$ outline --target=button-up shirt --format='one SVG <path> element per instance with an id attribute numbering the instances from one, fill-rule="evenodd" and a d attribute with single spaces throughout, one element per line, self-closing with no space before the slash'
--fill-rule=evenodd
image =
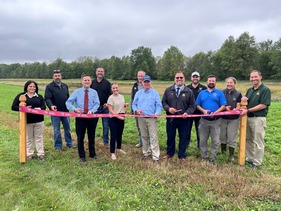
<path id="1" fill-rule="evenodd" d="M 150 89 L 146 91 L 147 90 L 142 89 L 137 92 L 134 98 L 134 100 L 132 104 L 132 107 L 134 112 L 137 110 L 141 110 L 143 115 L 160 115 L 162 111 L 162 106 L 159 94 L 158 92 L 151 88 Z"/>
<path id="2" fill-rule="evenodd" d="M 68 110 L 74 111 L 77 108 L 83 109 L 82 110 L 84 114 L 84 104 L 85 88 L 83 87 L 75 90 L 70 96 L 66 102 L 66 106 Z M 88 104 L 88 109 L 93 113 L 95 113 L 100 105 L 99 97 L 98 96 L 97 92 L 93 89 L 89 88 L 88 91 L 88 99 L 89 97 Z"/>

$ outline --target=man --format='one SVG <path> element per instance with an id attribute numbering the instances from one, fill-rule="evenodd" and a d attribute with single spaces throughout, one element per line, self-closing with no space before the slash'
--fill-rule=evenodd
<path id="1" fill-rule="evenodd" d="M 75 90 L 71 95 L 66 102 L 66 105 L 69 110 L 73 111 L 78 114 L 92 114 L 96 112 L 100 104 L 97 92 L 90 88 L 92 81 L 91 77 L 87 74 L 82 76 L 82 87 Z M 76 117 L 75 121 L 76 131 L 78 142 L 78 151 L 79 157 L 81 162 L 86 162 L 86 157 L 84 147 L 84 139 L 86 130 L 87 130 L 88 140 L 89 156 L 94 159 L 98 159 L 95 150 L 95 135 L 96 127 L 98 120 L 97 118 L 84 118 Z"/>
<path id="2" fill-rule="evenodd" d="M 247 120 L 246 145 L 246 160 L 252 169 L 261 165 L 263 160 L 265 143 L 264 140 L 266 124 L 266 118 L 268 111 L 268 106 L 270 106 L 271 100 L 271 94 L 270 89 L 263 85 L 261 72 L 257 70 L 253 70 L 250 74 L 250 80 L 253 86 L 254 87 L 247 89 L 246 96 L 242 98 L 242 101 L 248 101 L 247 110 L 246 112 L 248 117 Z"/>
<path id="3" fill-rule="evenodd" d="M 220 137 L 222 154 L 225 154 L 228 146 L 229 152 L 229 161 L 232 162 L 234 161 L 234 151 L 237 145 L 237 138 L 240 120 L 240 116 L 238 115 L 224 115 L 221 119 L 221 126 Z M 233 77 L 228 77 L 226 80 L 226 88 L 223 92 L 225 96 L 227 103 L 226 109 L 227 111 L 236 109 L 240 109 L 241 100 L 242 96 L 240 92 L 236 90 L 236 86 L 237 80 Z"/>
<path id="4" fill-rule="evenodd" d="M 46 87 L 45 92 L 45 101 L 50 110 L 55 111 L 59 111 L 68 112 L 68 110 L 65 104 L 65 103 L 69 96 L 69 92 L 68 87 L 66 84 L 61 82 L 62 78 L 62 74 L 60 70 L 54 70 L 53 73 L 53 82 L 49 83 Z M 64 135 L 66 143 L 67 148 L 72 148 L 73 146 L 70 130 L 70 121 L 69 117 L 67 117 L 51 116 L 51 119 L 54 131 L 54 147 L 57 152 L 61 151 L 63 146 L 60 128 L 60 123 L 62 123 L 64 130 Z"/>
<path id="5" fill-rule="evenodd" d="M 213 164 L 215 164 L 216 155 L 220 144 L 220 125 L 221 121 L 220 116 L 205 116 L 200 119 L 199 129 L 200 143 L 201 156 L 202 160 L 208 160 Z M 226 100 L 224 95 L 222 91 L 215 89 L 216 83 L 216 77 L 213 75 L 209 75 L 207 81 L 207 89 L 200 92 L 196 100 L 197 109 L 205 115 L 218 113 L 224 111 L 226 105 Z M 210 150 L 211 154 L 209 159 L 208 157 L 208 139 L 211 135 L 211 145 Z"/>
<path id="6" fill-rule="evenodd" d="M 201 84 L 200 83 L 200 76 L 199 72 L 193 72 L 191 75 L 191 84 L 186 87 L 190 88 L 192 90 L 194 97 L 195 101 L 199 93 L 203 90 L 207 89 L 207 87 Z M 194 121 L 196 131 L 197 141 L 197 147 L 200 148 L 200 142 L 199 129 L 199 125 L 200 117 L 191 117 L 190 120 L 189 136 L 188 139 L 190 142 L 191 138 L 191 132 L 193 124 Z M 196 108 L 193 114 L 197 115 L 202 113 Z"/>
<path id="7" fill-rule="evenodd" d="M 133 113 L 132 107 L 132 103 L 134 99 L 134 97 L 137 91 L 141 90 L 142 88 L 143 90 L 142 81 L 142 80 L 144 76 L 147 73 L 143 72 L 145 71 L 139 70 L 137 74 L 137 82 L 134 83 L 132 87 L 131 94 L 131 113 Z M 143 147 L 142 146 L 142 144 L 140 130 L 138 120 L 138 118 L 135 118 L 136 122 L 136 124 L 138 132 L 138 143 L 134 146 L 137 148 Z"/>
<path id="8" fill-rule="evenodd" d="M 96 90 L 98 94 L 100 102 L 100 105 L 96 113 L 101 114 L 109 114 L 109 111 L 107 106 L 107 102 L 108 98 L 112 93 L 111 89 L 111 85 L 109 81 L 104 78 L 105 72 L 103 68 L 101 67 L 100 67 L 96 69 L 96 79 L 92 81 L 91 88 Z M 103 142 L 107 149 L 108 148 L 109 132 L 109 119 L 108 117 L 104 117 L 102 118 L 103 134 Z"/>
<path id="9" fill-rule="evenodd" d="M 132 106 L 133 110 L 136 115 L 147 116 L 151 116 L 155 115 L 155 117 L 161 114 L 162 107 L 160 97 L 157 91 L 151 88 L 151 78 L 148 74 L 143 77 L 143 89 L 139 90 L 136 94 Z M 157 118 L 143 117 L 139 117 L 138 120 L 141 134 L 143 154 L 143 159 L 147 159 L 151 153 L 150 152 L 150 148 L 152 153 L 152 158 L 155 164 L 159 165 L 159 160 L 160 152 L 158 140 L 158 129 Z"/>
<path id="10" fill-rule="evenodd" d="M 184 74 L 181 72 L 176 72 L 174 80 L 175 84 L 167 88 L 164 93 L 162 100 L 162 104 L 165 111 L 167 115 L 183 115 L 183 118 L 167 118 L 166 121 L 167 145 L 167 149 L 166 156 L 164 156 L 164 159 L 169 159 L 173 157 L 175 153 L 175 141 L 176 131 L 178 128 L 179 140 L 179 144 L 178 157 L 181 161 L 185 161 L 186 157 L 186 149 L 189 144 L 190 139 L 188 139 L 190 131 L 189 132 L 190 124 L 190 120 L 191 119 L 187 118 L 188 114 L 192 114 L 196 108 L 195 104 L 195 100 L 192 91 L 184 84 L 185 80 Z"/>

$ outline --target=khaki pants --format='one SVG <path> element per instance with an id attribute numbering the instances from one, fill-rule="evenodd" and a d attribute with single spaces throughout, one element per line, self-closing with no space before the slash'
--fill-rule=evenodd
<path id="1" fill-rule="evenodd" d="M 220 128 L 221 118 L 213 121 L 209 121 L 204 119 L 205 118 L 201 118 L 199 126 L 200 143 L 201 157 L 203 159 L 207 159 L 208 157 L 208 142 L 209 136 L 211 137 L 210 154 L 210 159 L 215 160 L 218 148 L 219 148 L 220 142 L 219 138 L 220 134 Z"/>
<path id="2" fill-rule="evenodd" d="M 263 161 L 265 142 L 264 142 L 266 123 L 266 117 L 253 117 L 249 118 L 248 116 L 247 122 L 246 143 L 246 160 L 253 163 L 254 165 L 258 166 L 262 164 L 262 159 Z"/>
<path id="3" fill-rule="evenodd" d="M 150 152 L 150 148 L 152 153 L 152 159 L 155 160 L 159 160 L 160 152 L 158 140 L 158 127 L 157 118 L 139 118 L 138 121 L 140 129 L 141 136 L 142 142 L 142 146 L 143 154 L 144 156 L 148 156 L 151 154 Z"/>
<path id="4" fill-rule="evenodd" d="M 27 156 L 32 155 L 34 155 L 34 145 L 35 143 L 37 154 L 37 156 L 44 155 L 43 136 L 44 121 L 40 122 L 27 124 L 27 138 L 26 136 L 27 142 Z"/>
<path id="5" fill-rule="evenodd" d="M 220 137 L 221 144 L 227 144 L 229 147 L 236 148 L 237 144 L 237 136 L 239 127 L 240 119 L 225 119 L 221 118 L 221 122 Z"/>

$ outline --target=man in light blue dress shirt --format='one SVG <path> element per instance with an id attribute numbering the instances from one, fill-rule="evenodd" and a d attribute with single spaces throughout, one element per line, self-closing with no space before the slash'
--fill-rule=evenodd
<path id="1" fill-rule="evenodd" d="M 136 94 L 133 101 L 132 106 L 134 113 L 141 116 L 154 116 L 156 117 L 161 114 L 162 109 L 162 105 L 159 94 L 158 92 L 151 88 L 151 78 L 148 74 L 143 77 L 143 89 L 139 90 Z M 160 152 L 158 140 L 158 127 L 157 118 L 145 117 L 139 117 L 139 125 L 141 133 L 142 145 L 143 155 L 143 159 L 147 159 L 152 152 L 152 158 L 157 165 L 159 165 L 159 160 Z M 150 151 L 151 148 L 151 153 Z"/>
<path id="2" fill-rule="evenodd" d="M 83 87 L 76 89 L 70 96 L 66 102 L 67 109 L 74 112 L 78 114 L 92 114 L 96 112 L 100 104 L 97 92 L 93 89 L 89 88 L 92 82 L 90 75 L 86 74 L 82 76 L 82 83 Z M 76 117 L 75 126 L 76 124 L 76 131 L 78 142 L 78 152 L 81 162 L 86 162 L 86 157 L 84 147 L 84 139 L 86 130 L 87 130 L 88 140 L 89 156 L 94 159 L 98 159 L 95 150 L 95 135 L 96 127 L 98 120 L 97 118 L 82 118 Z M 88 94 L 88 105 L 84 105 L 86 101 L 85 100 L 86 97 L 85 92 L 89 93 Z"/>

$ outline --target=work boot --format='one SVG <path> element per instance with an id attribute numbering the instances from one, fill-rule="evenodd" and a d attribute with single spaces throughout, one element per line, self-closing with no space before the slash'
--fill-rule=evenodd
<path id="1" fill-rule="evenodd" d="M 226 144 L 221 144 L 221 150 L 222 154 L 226 154 L 226 146 L 227 148 Z"/>
<path id="2" fill-rule="evenodd" d="M 232 162 L 234 161 L 234 152 L 235 148 L 229 147 L 229 161 Z"/>

